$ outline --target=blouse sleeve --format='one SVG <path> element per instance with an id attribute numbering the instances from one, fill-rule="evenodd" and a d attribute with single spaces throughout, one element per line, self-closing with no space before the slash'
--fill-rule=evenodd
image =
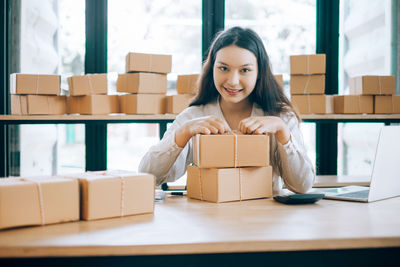
<path id="1" fill-rule="evenodd" d="M 172 182 L 183 176 L 186 171 L 186 166 L 191 163 L 192 159 L 191 146 L 191 139 L 184 148 L 180 148 L 175 142 L 175 130 L 182 126 L 186 121 L 190 119 L 190 112 L 184 112 L 179 115 L 176 118 L 165 133 L 161 141 L 157 144 L 151 147 L 142 159 L 139 165 L 139 172 L 149 173 L 155 175 L 157 185 L 167 182 Z"/>
<path id="2" fill-rule="evenodd" d="M 287 144 L 283 145 L 278 142 L 278 149 L 280 156 L 282 166 L 281 171 L 281 176 L 287 188 L 298 193 L 305 193 L 313 186 L 315 178 L 315 173 L 311 161 L 307 155 L 305 147 L 297 118 L 293 115 L 289 116 L 286 123 L 290 130 L 291 138 Z"/>

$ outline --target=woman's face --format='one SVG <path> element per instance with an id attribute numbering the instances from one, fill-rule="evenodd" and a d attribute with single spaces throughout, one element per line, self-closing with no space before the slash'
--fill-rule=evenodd
<path id="1" fill-rule="evenodd" d="M 249 50 L 234 45 L 230 45 L 221 49 L 217 53 L 213 69 L 214 81 L 215 86 L 223 99 L 225 101 L 229 103 L 238 103 L 246 99 L 254 89 L 257 81 L 258 70 L 257 59 L 255 55 Z"/>

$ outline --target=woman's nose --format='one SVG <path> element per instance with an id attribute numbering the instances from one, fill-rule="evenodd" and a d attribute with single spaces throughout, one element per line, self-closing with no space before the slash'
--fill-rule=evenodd
<path id="1" fill-rule="evenodd" d="M 239 84 L 239 79 L 240 81 L 239 77 L 240 77 L 238 72 L 236 71 L 232 71 L 229 75 L 228 80 L 228 84 L 234 86 L 238 84 Z"/>

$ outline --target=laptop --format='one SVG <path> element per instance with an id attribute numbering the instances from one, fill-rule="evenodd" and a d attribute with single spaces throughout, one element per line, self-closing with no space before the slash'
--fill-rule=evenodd
<path id="1" fill-rule="evenodd" d="M 324 198 L 329 199 L 343 200 L 365 202 L 370 202 L 393 197 L 400 196 L 400 126 L 385 126 L 381 129 L 376 150 L 372 173 L 370 187 L 356 186 L 347 186 L 339 188 L 323 189 L 317 191 L 325 194 Z"/>

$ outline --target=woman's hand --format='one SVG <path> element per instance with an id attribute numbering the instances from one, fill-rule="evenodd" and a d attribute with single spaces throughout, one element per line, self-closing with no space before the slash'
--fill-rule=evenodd
<path id="1" fill-rule="evenodd" d="M 183 148 L 187 143 L 191 137 L 197 134 L 207 134 L 205 135 L 214 134 L 221 134 L 227 132 L 229 128 L 226 122 L 214 116 L 207 116 L 205 117 L 197 118 L 186 122 L 182 127 L 176 130 L 175 135 L 175 142 L 179 147 Z"/>
<path id="2" fill-rule="evenodd" d="M 239 129 L 242 133 L 247 134 L 266 134 L 270 133 L 275 134 L 278 141 L 282 144 L 286 144 L 290 139 L 290 132 L 287 126 L 280 117 L 273 116 L 265 116 L 261 117 L 249 117 L 242 120 L 239 124 Z"/>

